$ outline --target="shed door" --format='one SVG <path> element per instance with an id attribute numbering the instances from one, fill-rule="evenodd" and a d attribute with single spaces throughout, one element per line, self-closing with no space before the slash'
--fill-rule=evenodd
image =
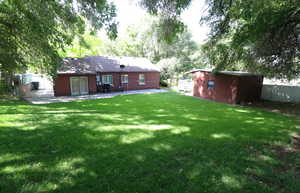
<path id="1" fill-rule="evenodd" d="M 88 94 L 88 78 L 86 77 L 71 77 L 70 79 L 71 95 L 79 95 Z"/>

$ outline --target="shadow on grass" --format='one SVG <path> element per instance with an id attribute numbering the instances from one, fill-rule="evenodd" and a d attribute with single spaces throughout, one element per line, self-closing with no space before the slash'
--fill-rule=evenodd
<path id="1" fill-rule="evenodd" d="M 163 93 L 164 94 L 121 96 L 110 99 L 40 105 L 32 105 L 2 106 L 0 110 L 1 115 L 0 126 L 0 192 L 8 193 L 13 192 L 106 192 L 122 193 L 143 192 L 221 192 L 298 192 L 300 184 L 299 180 L 293 171 L 283 174 L 274 173 L 274 169 L 281 167 L 281 162 L 274 153 L 265 147 L 274 144 L 288 145 L 288 134 L 295 131 L 296 120 L 276 114 L 203 101 L 190 97 L 180 96 L 175 94 Z"/>

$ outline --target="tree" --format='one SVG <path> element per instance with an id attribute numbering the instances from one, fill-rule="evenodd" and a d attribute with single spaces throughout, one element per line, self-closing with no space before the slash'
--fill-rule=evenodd
<path id="1" fill-rule="evenodd" d="M 159 40 L 164 41 L 168 43 L 175 41 L 180 33 L 184 32 L 185 28 L 185 26 L 183 22 L 182 22 L 180 18 L 180 14 L 190 5 L 192 0 L 140 0 L 139 2 L 140 6 L 147 10 L 149 14 L 158 16 L 158 22 L 156 25 L 157 29 L 157 36 Z"/>
<path id="2" fill-rule="evenodd" d="M 64 0 L 66 1 L 56 0 L 47 1 L 41 0 L 30 0 L 26 1 L 16 0 L 2 0 L 0 4 L 0 71 L 2 74 L 11 74 L 20 71 L 24 71 L 26 68 L 31 67 L 43 72 L 54 75 L 58 66 L 61 61 L 58 51 L 63 50 L 66 46 L 71 44 L 73 39 L 84 34 L 85 26 L 88 21 L 91 24 L 93 32 L 102 27 L 106 29 L 110 37 L 113 38 L 116 36 L 116 30 L 117 24 L 113 21 L 116 14 L 116 9 L 114 5 L 109 3 L 105 0 Z"/>
<path id="3" fill-rule="evenodd" d="M 200 52 L 199 46 L 196 42 L 192 40 L 192 35 L 186 30 L 181 33 L 177 35 L 176 41 L 169 42 L 161 41 L 159 38 L 159 28 L 155 27 L 159 22 L 159 17 L 147 17 L 142 19 L 140 23 L 130 26 L 127 30 L 125 36 L 117 38 L 117 41 L 111 41 L 104 43 L 103 50 L 106 55 L 128 56 L 139 57 L 146 57 L 156 64 L 162 68 L 161 76 L 163 80 L 171 78 L 179 74 L 190 70 L 196 68 L 203 67 L 202 56 Z"/>
<path id="4" fill-rule="evenodd" d="M 96 55 L 100 55 L 102 51 L 103 47 L 103 45 L 105 41 L 100 38 L 97 34 L 91 34 L 89 30 L 87 30 L 83 35 L 74 39 L 71 45 L 65 47 L 65 49 L 60 51 L 59 54 L 62 57 L 80 57 Z"/>
<path id="5" fill-rule="evenodd" d="M 128 27 L 126 30 L 125 34 L 121 37 L 119 37 L 115 40 L 110 40 L 104 41 L 101 52 L 106 55 L 119 56 L 124 56 L 141 57 L 145 57 L 145 53 L 143 49 L 143 45 L 147 43 L 146 40 L 141 37 L 141 34 L 145 33 L 144 32 L 144 26 L 142 23 L 141 25 L 137 24 L 138 25 L 133 25 Z"/>
<path id="6" fill-rule="evenodd" d="M 300 75 L 300 0 L 234 0 L 207 0 L 208 10 L 208 14 L 202 18 L 202 21 L 210 24 L 211 30 L 210 40 L 204 47 L 207 59 L 211 65 L 215 66 L 216 70 L 227 69 L 247 69 L 245 70 L 260 72 L 267 76 L 282 78 L 293 78 Z M 190 0 L 168 0 L 162 1 L 156 0 L 141 1 L 141 5 L 150 13 L 158 15 L 161 13 L 165 14 L 165 18 L 172 18 L 179 21 L 178 16 L 190 4 Z M 172 28 L 173 23 L 167 23 L 162 29 Z M 170 35 L 176 36 L 176 31 Z"/>
<path id="7" fill-rule="evenodd" d="M 232 66 L 232 64 L 239 64 L 234 68 L 244 68 L 253 71 L 261 72 L 266 76 L 282 78 L 293 78 L 300 75 L 300 7 L 300 0 L 288 0 L 284 1 L 278 0 L 266 0 L 264 1 L 254 0 L 232 1 L 226 0 L 210 0 L 209 3 L 210 8 L 209 13 L 204 19 L 209 20 L 212 28 L 211 41 L 206 45 L 215 50 L 218 57 L 224 60 L 217 60 L 214 56 L 210 57 L 216 66 L 221 69 L 227 66 Z"/>

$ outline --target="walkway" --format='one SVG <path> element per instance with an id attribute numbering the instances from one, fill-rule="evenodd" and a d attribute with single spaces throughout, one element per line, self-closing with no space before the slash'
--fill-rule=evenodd
<path id="1" fill-rule="evenodd" d="M 36 104 L 44 104 L 62 102 L 67 102 L 81 100 L 96 99 L 107 98 L 111 98 L 115 96 L 121 95 L 140 94 L 148 94 L 157 93 L 168 92 L 168 90 L 162 89 L 146 89 L 144 90 L 134 90 L 121 92 L 101 93 L 92 95 L 74 96 L 64 96 L 58 97 L 50 96 L 46 97 L 42 96 L 29 97 L 25 98 L 24 99 L 31 103 Z"/>

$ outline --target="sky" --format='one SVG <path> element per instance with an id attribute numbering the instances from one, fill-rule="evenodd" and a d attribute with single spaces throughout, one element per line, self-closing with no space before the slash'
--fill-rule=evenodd
<path id="1" fill-rule="evenodd" d="M 203 0 L 193 0 L 191 6 L 186 10 L 182 13 L 182 21 L 185 23 L 192 34 L 193 35 L 193 39 L 199 43 L 203 43 L 207 37 L 207 35 L 209 31 L 209 27 L 202 25 L 199 24 L 200 19 L 205 9 L 205 1 Z M 137 5 L 135 0 L 110 0 L 114 2 L 117 7 L 117 20 L 119 23 L 119 34 L 121 37 L 123 32 L 124 33 L 126 28 L 130 25 L 139 23 L 142 18 L 147 14 L 146 11 L 141 8 Z"/>

